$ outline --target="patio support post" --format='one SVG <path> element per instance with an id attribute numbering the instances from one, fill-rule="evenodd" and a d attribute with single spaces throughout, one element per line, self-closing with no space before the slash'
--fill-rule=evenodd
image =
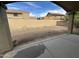
<path id="1" fill-rule="evenodd" d="M 75 12 L 70 12 L 68 13 L 69 17 L 69 24 L 68 28 L 69 26 L 68 30 L 69 28 L 69 33 L 72 34 L 73 34 L 73 30 L 74 22 L 74 18 Z"/>
<path id="2" fill-rule="evenodd" d="M 11 49 L 12 49 L 13 46 L 10 32 L 9 27 L 9 26 L 6 13 L 6 6 L 2 3 L 0 1 L 0 53 L 6 52 L 7 51 Z"/>

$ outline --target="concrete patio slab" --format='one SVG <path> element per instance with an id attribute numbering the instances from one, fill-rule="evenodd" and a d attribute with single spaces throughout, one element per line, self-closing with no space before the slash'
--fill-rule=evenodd
<path id="1" fill-rule="evenodd" d="M 44 43 L 44 44 L 47 48 L 52 54 L 53 55 L 56 57 L 63 58 L 67 58 L 71 57 L 71 58 L 75 57 L 79 57 L 79 50 L 78 52 L 79 48 L 78 45 L 77 45 L 74 43 L 68 40 L 60 39 L 55 39 L 57 40 L 52 40 L 45 42 Z"/>
<path id="2" fill-rule="evenodd" d="M 79 56 L 79 43 L 78 45 L 79 41 L 79 36 L 78 35 L 70 34 L 64 34 L 62 35 L 61 35 L 53 37 L 45 38 L 45 40 L 37 41 L 38 42 L 33 42 L 28 44 L 24 44 L 15 48 L 11 51 L 5 54 L 4 57 L 7 58 L 15 58 L 13 57 L 18 58 L 16 57 L 21 58 L 37 58 L 35 57 L 40 58 L 78 58 Z"/>

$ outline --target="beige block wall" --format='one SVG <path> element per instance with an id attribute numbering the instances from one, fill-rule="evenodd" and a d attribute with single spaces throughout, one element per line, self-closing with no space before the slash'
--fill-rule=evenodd
<path id="1" fill-rule="evenodd" d="M 24 27 L 29 28 L 38 28 L 39 27 L 40 28 L 50 26 L 56 26 L 56 22 L 61 20 L 30 20 L 18 19 L 9 19 L 9 26 L 11 30 L 18 30 L 22 28 L 26 28 Z"/>

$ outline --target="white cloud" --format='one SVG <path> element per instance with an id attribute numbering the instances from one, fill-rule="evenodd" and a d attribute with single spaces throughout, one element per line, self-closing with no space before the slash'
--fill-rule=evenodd
<path id="1" fill-rule="evenodd" d="M 45 13 L 40 14 L 40 17 L 44 17 L 49 13 L 47 12 Z"/>
<path id="2" fill-rule="evenodd" d="M 28 14 L 32 17 L 45 17 L 48 13 L 47 11 L 46 13 L 36 14 L 29 13 L 31 14 Z"/>
<path id="3" fill-rule="evenodd" d="M 31 2 L 23 2 L 26 3 L 30 6 L 36 8 L 43 8 Z"/>
<path id="4" fill-rule="evenodd" d="M 29 16 L 35 17 L 37 15 L 35 15 L 31 13 L 30 12 Z"/>
<path id="5" fill-rule="evenodd" d="M 57 9 L 59 10 L 50 10 L 47 12 L 51 13 L 55 13 L 66 14 L 66 11 L 62 9 Z"/>

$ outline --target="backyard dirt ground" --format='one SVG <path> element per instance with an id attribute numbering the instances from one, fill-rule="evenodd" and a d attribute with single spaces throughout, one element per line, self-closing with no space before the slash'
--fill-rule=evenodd
<path id="1" fill-rule="evenodd" d="M 45 38 L 46 37 L 59 35 L 67 32 L 67 28 L 62 26 L 57 26 L 53 27 L 44 28 L 40 28 L 32 29 L 34 28 L 27 29 L 23 30 L 25 29 L 19 30 L 21 31 L 17 30 L 15 32 L 11 33 L 12 39 L 13 41 L 16 40 L 16 44 L 20 44 L 26 42 L 36 40 L 38 38 Z"/>

